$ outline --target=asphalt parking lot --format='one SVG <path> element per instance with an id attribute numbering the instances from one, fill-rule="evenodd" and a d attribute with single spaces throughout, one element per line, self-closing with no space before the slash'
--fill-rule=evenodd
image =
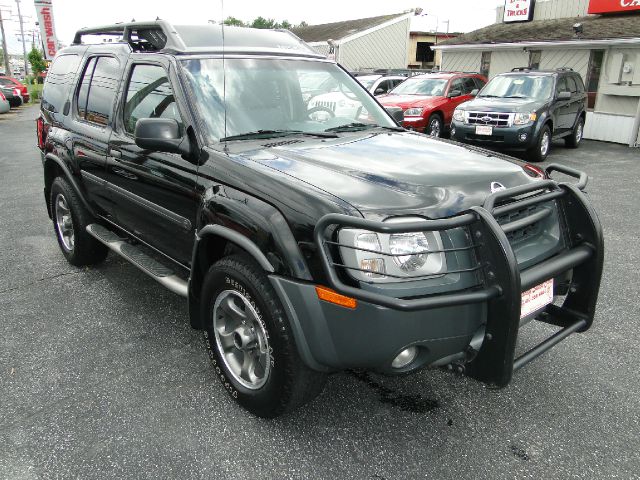
<path id="1" fill-rule="evenodd" d="M 320 398 L 293 414 L 273 421 L 258 420 L 238 408 L 214 378 L 200 333 L 190 329 L 185 301 L 169 292 L 124 261 L 112 255 L 100 267 L 80 270 L 67 264 L 58 248 L 42 197 L 42 170 L 35 142 L 36 107 L 24 107 L 0 121 L 0 478 L 143 478 L 298 479 L 529 478 L 640 478 L 640 370 L 636 364 L 640 329 L 638 232 L 640 228 L 639 204 L 640 150 L 589 141 L 576 151 L 557 145 L 549 160 L 586 170 L 593 179 L 587 189 L 605 227 L 606 265 L 596 322 L 588 333 L 573 336 L 516 374 L 510 387 L 495 392 L 470 379 L 437 370 L 400 378 L 345 373 L 332 376 Z M 521 350 L 548 336 L 552 328 L 541 324 L 524 327 L 519 344 Z"/>

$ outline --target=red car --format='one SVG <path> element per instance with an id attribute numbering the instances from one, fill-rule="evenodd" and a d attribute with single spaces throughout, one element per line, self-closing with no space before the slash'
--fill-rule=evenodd
<path id="1" fill-rule="evenodd" d="M 405 128 L 421 132 L 440 138 L 450 128 L 453 112 L 458 105 L 473 98 L 472 91 L 481 89 L 488 81 L 483 75 L 470 73 L 450 72 L 438 72 L 411 77 L 399 85 L 386 95 L 377 97 L 380 103 L 386 107 L 400 107 L 404 112 L 404 119 L 403 124 Z"/>
<path id="2" fill-rule="evenodd" d="M 20 96 L 22 97 L 24 103 L 29 103 L 29 93 L 27 87 L 18 80 L 12 77 L 4 76 L 0 76 L 0 86 L 5 87 L 11 87 L 18 88 L 20 92 Z"/>

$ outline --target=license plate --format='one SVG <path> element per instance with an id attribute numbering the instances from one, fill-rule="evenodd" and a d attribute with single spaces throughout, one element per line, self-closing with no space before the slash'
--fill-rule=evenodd
<path id="1" fill-rule="evenodd" d="M 482 135 L 491 136 L 493 133 L 493 127 L 491 126 L 476 126 L 476 134 L 478 135 Z"/>
<path id="2" fill-rule="evenodd" d="M 536 286 L 522 294 L 521 301 L 521 319 L 543 308 L 547 305 L 553 302 L 553 278 L 541 284 Z"/>

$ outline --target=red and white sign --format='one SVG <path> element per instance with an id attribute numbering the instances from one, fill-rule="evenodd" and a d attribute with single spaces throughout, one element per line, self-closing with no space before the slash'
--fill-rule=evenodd
<path id="1" fill-rule="evenodd" d="M 635 11 L 640 11 L 640 0 L 590 0 L 588 14 L 594 14 L 611 13 Z"/>
<path id="2" fill-rule="evenodd" d="M 522 22 L 531 21 L 533 18 L 533 13 L 535 0 L 505 0 L 504 15 L 504 23 L 517 22 Z"/>
<path id="3" fill-rule="evenodd" d="M 51 60 L 55 57 L 58 47 L 58 43 L 55 30 L 52 6 L 52 0 L 36 0 L 34 1 L 41 33 L 41 37 L 43 42 L 45 59 Z"/>
<path id="4" fill-rule="evenodd" d="M 527 291 L 522 293 L 521 302 L 521 318 L 524 318 L 531 314 L 540 310 L 549 304 L 553 302 L 553 279 L 551 279 L 539 285 L 538 285 Z"/>

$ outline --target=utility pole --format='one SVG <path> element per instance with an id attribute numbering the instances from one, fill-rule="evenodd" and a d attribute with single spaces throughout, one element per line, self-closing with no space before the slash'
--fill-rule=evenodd
<path id="1" fill-rule="evenodd" d="M 23 24 L 23 20 L 20 9 L 20 5 L 21 1 L 19 0 L 15 0 L 17 5 L 18 15 L 18 19 L 20 26 L 20 32 L 22 41 L 23 51 L 23 55 L 25 74 L 25 78 L 28 74 L 28 64 L 26 47 L 25 40 Z"/>
<path id="2" fill-rule="evenodd" d="M 0 32 L 2 36 L 2 45 L 4 56 L 5 71 L 5 75 L 11 76 L 12 72 L 10 67 L 9 54 L 7 46 L 6 38 L 3 21 L 2 14 L 2 6 L 0 6 Z"/>

